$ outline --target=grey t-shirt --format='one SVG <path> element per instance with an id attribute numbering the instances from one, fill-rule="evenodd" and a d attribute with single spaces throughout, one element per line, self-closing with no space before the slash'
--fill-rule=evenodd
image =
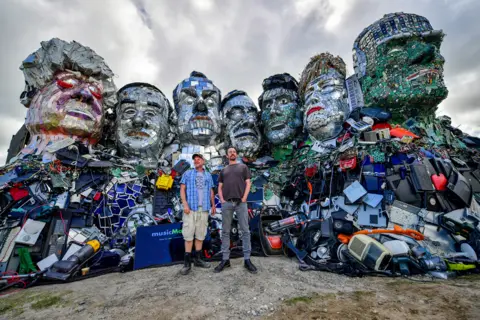
<path id="1" fill-rule="evenodd" d="M 205 176 L 204 172 L 197 172 L 196 175 L 196 182 L 195 180 L 196 187 L 198 194 L 198 206 L 203 206 L 204 189 L 205 183 Z"/>
<path id="2" fill-rule="evenodd" d="M 228 201 L 230 199 L 241 199 L 243 196 L 246 188 L 246 184 L 245 180 L 251 179 L 251 173 L 249 169 L 245 164 L 237 163 L 238 164 L 229 165 L 222 170 L 219 176 L 218 182 L 223 184 L 223 188 L 222 188 L 224 200 Z"/>

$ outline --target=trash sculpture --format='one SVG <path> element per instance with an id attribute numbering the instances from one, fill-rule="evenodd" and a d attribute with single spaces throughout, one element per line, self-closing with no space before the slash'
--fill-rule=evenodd
<path id="1" fill-rule="evenodd" d="M 443 79 L 443 66 L 445 61 L 440 52 L 440 48 L 444 35 L 443 30 L 435 30 L 426 18 L 415 14 L 397 13 L 388 14 L 365 29 L 360 34 L 354 42 L 353 49 L 354 70 L 361 84 L 366 105 L 384 107 L 393 114 L 394 119 L 401 122 L 409 117 L 429 115 L 434 114 L 439 103 L 447 97 L 448 92 Z"/>
<path id="2" fill-rule="evenodd" d="M 128 84 L 115 93 L 111 70 L 94 51 L 75 42 L 69 43 L 55 38 L 45 43 L 21 64 L 27 85 L 20 99 L 28 109 L 25 125 L 31 136 L 22 151 L 0 170 L 0 267 L 3 289 L 35 284 L 39 281 L 71 281 L 106 273 L 181 262 L 183 258 L 182 207 L 179 198 L 179 182 L 195 152 L 203 155 L 214 182 L 225 161 L 223 151 L 231 145 L 238 149 L 252 174 L 252 185 L 248 200 L 253 254 L 265 256 L 281 254 L 298 257 L 300 270 L 319 270 L 355 276 L 367 275 L 406 276 L 425 274 L 442 279 L 479 271 L 480 236 L 480 140 L 453 127 L 448 116 L 435 117 L 435 110 L 448 93 L 443 80 L 443 59 L 439 52 L 443 31 L 434 30 L 426 18 L 414 14 L 392 13 L 373 23 L 358 36 L 353 46 L 355 75 L 345 79 L 347 72 L 343 60 L 328 53 L 313 56 L 303 71 L 299 83 L 287 73 L 273 75 L 262 81 L 263 92 L 259 98 L 260 118 L 255 105 L 246 92 L 234 90 L 221 101 L 221 92 L 204 74 L 194 71 L 176 87 L 173 93 L 174 109 L 160 90 L 153 85 L 141 82 Z M 207 260 L 221 259 L 221 213 L 210 218 L 202 254 Z M 232 257 L 242 252 L 239 230 L 234 227 L 230 238 Z"/>
<path id="3" fill-rule="evenodd" d="M 261 118 L 264 130 L 264 134 L 267 140 L 274 145 L 279 145 L 291 143 L 295 137 L 302 130 L 302 115 L 299 96 L 298 95 L 298 82 L 290 75 L 286 73 L 282 74 L 277 74 L 263 80 L 262 86 L 264 91 L 259 98 L 259 106 L 261 110 Z"/>
<path id="4" fill-rule="evenodd" d="M 171 143 L 175 137 L 176 123 L 176 113 L 170 105 L 169 101 L 159 89 L 152 85 L 144 83 L 132 83 L 126 85 L 117 92 L 118 104 L 116 108 L 116 139 L 120 155 L 127 158 L 135 157 L 142 161 L 147 159 L 154 160 L 158 160 L 164 145 Z"/>
<path id="5" fill-rule="evenodd" d="M 262 145 L 262 138 L 261 131 L 259 127 L 259 113 L 257 108 L 254 103 L 244 91 L 236 90 L 227 94 L 224 98 L 221 105 L 222 109 L 222 116 L 226 132 L 225 136 L 228 137 L 228 141 L 226 145 L 235 147 L 238 150 L 239 154 L 250 158 L 255 156 L 259 151 Z"/>
<path id="6" fill-rule="evenodd" d="M 59 39 L 54 39 L 41 43 L 41 48 L 27 57 L 22 63 L 20 69 L 24 72 L 26 87 L 20 98 L 21 102 L 28 108 L 25 124 L 31 136 L 27 152 L 40 154 L 50 142 L 61 140 L 67 138 L 79 141 L 86 145 L 95 144 L 101 137 L 104 115 L 107 109 L 112 108 L 116 102 L 115 95 L 116 89 L 112 79 L 113 73 L 101 57 L 92 50 L 76 42 L 69 43 Z"/>
<path id="7" fill-rule="evenodd" d="M 335 57 L 329 53 L 323 53 L 312 57 L 310 61 L 305 68 L 302 74 L 299 87 L 299 94 L 303 102 L 304 116 L 303 125 L 306 130 L 313 139 L 322 141 L 334 138 L 342 131 L 345 118 L 349 112 L 349 106 L 347 100 L 347 93 L 345 85 L 346 67 L 343 61 L 339 56 Z"/>

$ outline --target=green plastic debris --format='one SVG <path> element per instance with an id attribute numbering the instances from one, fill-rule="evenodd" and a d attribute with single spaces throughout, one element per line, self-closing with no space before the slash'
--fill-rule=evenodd
<path id="1" fill-rule="evenodd" d="M 38 271 L 32 261 L 28 248 L 18 248 L 18 254 L 20 258 L 20 262 L 19 273 L 22 274 L 27 274 L 31 272 L 36 272 Z"/>
<path id="2" fill-rule="evenodd" d="M 119 168 L 115 168 L 111 170 L 111 173 L 114 177 L 119 178 L 121 177 L 122 170 Z"/>
<path id="3" fill-rule="evenodd" d="M 145 175 L 146 169 L 145 167 L 141 165 L 137 165 L 135 168 L 136 172 L 139 176 L 141 176 Z"/>

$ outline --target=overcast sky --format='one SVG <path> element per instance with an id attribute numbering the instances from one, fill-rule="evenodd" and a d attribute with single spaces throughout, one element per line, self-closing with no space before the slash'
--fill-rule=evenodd
<path id="1" fill-rule="evenodd" d="M 142 0 L 70 0 L 66 1 L 28 0 L 0 0 L 0 82 L 0 164 L 4 164 L 11 136 L 22 126 L 27 110 L 17 100 L 23 89 L 24 79 L 19 67 L 23 59 L 39 48 L 40 42 L 55 37 L 69 41 L 75 40 L 91 48 L 103 57 L 116 75 L 115 82 L 118 88 L 130 82 L 148 82 L 160 88 L 172 102 L 172 91 L 178 82 L 187 77 L 192 70 L 203 72 L 221 89 L 223 95 L 234 89 L 245 90 L 256 102 L 261 90 L 262 80 L 272 74 L 288 72 L 297 78 L 312 55 L 327 51 L 342 57 L 346 63 L 349 75 L 353 73 L 351 49 L 356 36 L 366 27 L 387 13 L 398 12 L 415 13 L 427 17 L 435 29 L 442 29 L 446 34 L 441 50 L 446 60 L 445 79 L 450 95 L 441 105 L 438 113 L 451 116 L 455 125 L 472 134 L 480 135 L 480 26 L 480 0 L 407 0 L 391 1 L 369 0 L 264 0 L 174 0 L 170 1 Z"/>

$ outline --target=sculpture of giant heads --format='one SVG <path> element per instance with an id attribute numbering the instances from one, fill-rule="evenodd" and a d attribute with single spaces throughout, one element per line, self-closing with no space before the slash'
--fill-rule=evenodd
<path id="1" fill-rule="evenodd" d="M 282 74 L 277 74 L 265 79 L 262 84 L 263 92 L 259 98 L 259 104 L 261 111 L 261 117 L 264 130 L 264 134 L 269 142 L 275 145 L 287 144 L 293 141 L 294 137 L 301 131 L 302 125 L 302 114 L 298 92 L 298 82 L 290 75 L 286 73 Z"/>
<path id="2" fill-rule="evenodd" d="M 121 88 L 117 94 L 117 99 L 115 131 L 117 145 L 120 152 L 123 156 L 130 157 L 136 157 L 156 159 L 160 154 L 165 144 L 169 143 L 173 140 L 174 136 L 176 121 L 176 115 L 168 100 L 162 92 L 154 86 L 146 83 L 131 83 Z"/>
<path id="3" fill-rule="evenodd" d="M 366 105 L 374 105 L 381 106 L 392 112 L 396 119 L 414 116 L 426 116 L 433 115 L 439 103 L 446 98 L 448 93 L 443 80 L 443 71 L 444 59 L 440 53 L 440 48 L 444 35 L 442 30 L 434 30 L 426 18 L 415 14 L 397 13 L 388 14 L 365 29 L 357 38 L 354 43 L 353 50 L 354 68 L 361 85 Z"/>
<path id="4" fill-rule="evenodd" d="M 345 81 L 346 70 L 345 63 L 339 56 L 335 57 L 329 53 L 323 53 L 312 57 L 310 61 L 305 68 L 302 74 L 299 87 L 299 93 L 304 105 L 304 114 L 303 125 L 313 140 L 324 140 L 333 138 L 339 134 L 342 129 L 343 123 L 349 111 Z"/>
<path id="5" fill-rule="evenodd" d="M 226 133 L 229 139 L 229 144 L 237 149 L 237 151 L 248 157 L 252 157 L 259 151 L 261 144 L 261 132 L 259 126 L 259 113 L 257 108 L 251 98 L 243 91 L 236 90 L 227 94 L 222 101 L 221 105 L 222 115 Z"/>
<path id="6" fill-rule="evenodd" d="M 116 89 L 112 79 L 113 73 L 101 57 L 92 50 L 74 41 L 70 43 L 55 38 L 48 41 L 42 42 L 40 48 L 25 59 L 20 68 L 24 72 L 26 87 L 20 98 L 21 102 L 29 108 L 26 119 L 26 126 L 32 136 L 52 138 L 66 136 L 89 143 L 95 143 L 100 139 L 102 131 L 103 117 L 105 110 L 114 106 L 116 101 L 115 94 Z"/>
<path id="7" fill-rule="evenodd" d="M 193 71 L 188 78 L 177 85 L 173 92 L 174 103 L 178 118 L 178 129 L 179 139 L 181 144 L 195 144 L 205 146 L 215 145 L 215 141 L 221 131 L 219 111 L 221 96 L 220 90 L 203 74 L 199 72 Z"/>

